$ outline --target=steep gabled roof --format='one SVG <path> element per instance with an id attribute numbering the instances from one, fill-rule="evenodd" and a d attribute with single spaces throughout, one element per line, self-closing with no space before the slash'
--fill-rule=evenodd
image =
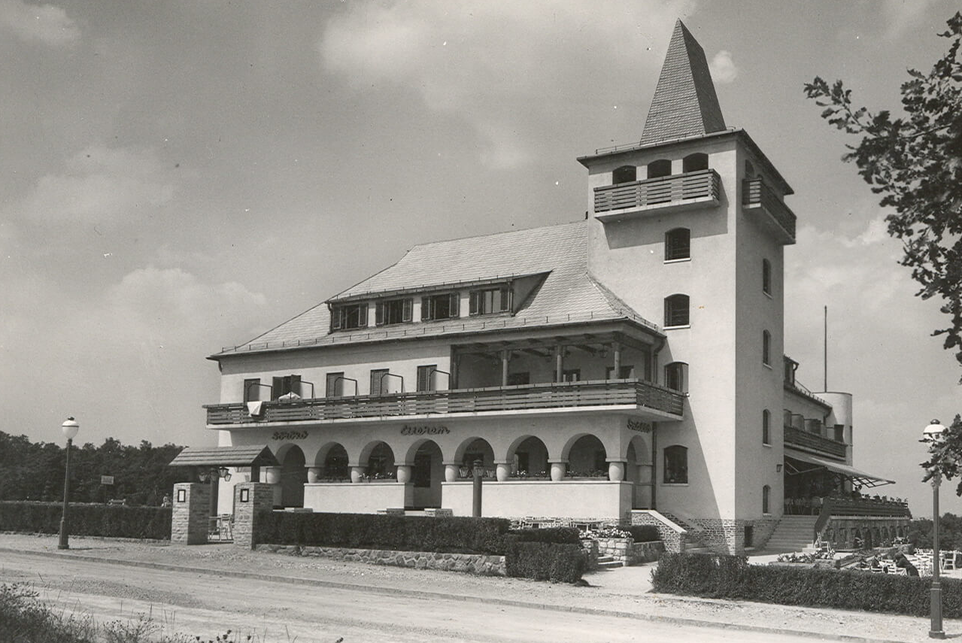
<path id="1" fill-rule="evenodd" d="M 640 144 L 645 145 L 667 140 L 700 136 L 726 129 L 704 51 L 682 22 L 678 20 L 675 25 L 666 56 L 648 114 Z"/>
<path id="2" fill-rule="evenodd" d="M 329 345 L 339 345 L 400 339 L 542 327 L 581 322 L 629 320 L 657 331 L 657 326 L 649 322 L 589 276 L 587 268 L 587 221 L 417 245 L 393 265 L 328 300 L 333 303 L 379 296 L 405 290 L 437 291 L 489 280 L 537 275 L 543 279 L 514 315 L 469 317 L 330 332 L 330 309 L 326 302 L 318 305 L 245 344 L 225 349 L 211 358 L 217 358 L 233 354 Z"/>

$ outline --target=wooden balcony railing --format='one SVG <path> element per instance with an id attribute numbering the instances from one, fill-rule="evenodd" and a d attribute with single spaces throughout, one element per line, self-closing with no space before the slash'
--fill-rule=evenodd
<path id="1" fill-rule="evenodd" d="M 898 501 L 867 498 L 851 498 L 829 497 L 823 499 L 823 505 L 833 517 L 862 516 L 911 518 L 912 516 L 907 503 Z"/>
<path id="2" fill-rule="evenodd" d="M 822 455 L 827 455 L 834 458 L 844 459 L 846 455 L 846 444 L 801 430 L 790 425 L 784 425 L 784 439 L 785 445 L 799 448 Z"/>
<path id="3" fill-rule="evenodd" d="M 264 402 L 260 415 L 252 418 L 245 403 L 205 405 L 208 425 L 243 424 L 265 422 L 328 421 L 367 418 L 415 416 L 434 414 L 472 413 L 622 405 L 628 405 L 657 410 L 682 418 L 684 394 L 644 381 L 631 379 L 553 383 L 409 393 L 397 393 L 378 396 L 360 396 L 305 399 L 286 402 Z"/>
<path id="4" fill-rule="evenodd" d="M 746 209 L 761 208 L 766 211 L 790 239 L 794 243 L 796 232 L 796 216 L 788 206 L 784 204 L 766 184 L 760 179 L 745 179 L 743 183 L 743 205 Z"/>
<path id="5" fill-rule="evenodd" d="M 594 188 L 594 211 L 598 213 L 624 209 L 660 207 L 667 207 L 685 203 L 697 199 L 718 203 L 720 188 L 720 177 L 714 169 L 708 169 L 681 174 Z"/>

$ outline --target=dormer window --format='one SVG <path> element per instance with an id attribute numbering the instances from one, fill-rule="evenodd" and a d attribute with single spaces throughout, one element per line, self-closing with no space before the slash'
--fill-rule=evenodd
<path id="1" fill-rule="evenodd" d="M 708 155 L 704 153 L 693 153 L 683 158 L 683 172 L 686 173 L 702 170 L 706 170 L 709 168 L 708 161 Z"/>
<path id="2" fill-rule="evenodd" d="M 449 319 L 459 317 L 459 293 L 445 293 L 445 294 L 422 297 L 421 302 L 421 320 L 424 321 Z"/>
<path id="3" fill-rule="evenodd" d="M 649 163 L 647 167 L 648 171 L 648 178 L 650 179 L 670 176 L 672 172 L 671 167 L 671 161 L 667 159 L 661 159 Z"/>
<path id="4" fill-rule="evenodd" d="M 368 306 L 365 302 L 358 304 L 350 304 L 334 306 L 331 312 L 331 330 L 341 330 L 361 328 L 367 327 L 368 319 Z"/>
<path id="5" fill-rule="evenodd" d="M 413 299 L 409 298 L 386 300 L 377 302 L 376 313 L 376 325 L 379 326 L 411 322 L 413 317 Z"/>
<path id="6" fill-rule="evenodd" d="M 634 182 L 637 177 L 637 168 L 634 166 L 623 166 L 615 169 L 613 172 L 613 184 L 618 184 L 630 182 Z"/>
<path id="7" fill-rule="evenodd" d="M 495 288 L 475 290 L 470 293 L 470 315 L 479 315 L 494 314 L 506 312 L 510 312 L 511 308 L 512 291 L 509 287 L 505 286 Z"/>

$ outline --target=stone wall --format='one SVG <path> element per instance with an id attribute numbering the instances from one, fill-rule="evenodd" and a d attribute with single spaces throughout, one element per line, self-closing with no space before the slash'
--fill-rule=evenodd
<path id="1" fill-rule="evenodd" d="M 773 534 L 779 519 L 772 517 L 752 520 L 740 519 L 711 519 L 693 518 L 688 521 L 703 529 L 698 535 L 700 543 L 714 552 L 722 554 L 736 554 L 741 555 L 745 553 L 745 528 L 749 526 L 753 527 L 752 546 L 757 549 L 764 545 Z"/>
<path id="2" fill-rule="evenodd" d="M 910 518 L 860 516 L 856 517 L 832 516 L 822 533 L 822 540 L 828 542 L 836 549 L 851 549 L 856 547 L 855 542 L 856 537 L 861 539 L 863 547 L 874 547 L 890 545 L 895 538 L 906 536 L 910 522 Z"/>
<path id="3" fill-rule="evenodd" d="M 627 566 L 631 566 L 656 561 L 665 549 L 665 544 L 659 541 L 649 542 L 635 542 L 629 538 L 600 538 L 596 541 L 598 556 L 609 556 Z"/>
<path id="4" fill-rule="evenodd" d="M 503 556 L 494 556 L 471 554 L 425 552 L 337 548 L 329 547 L 305 547 L 261 544 L 254 547 L 258 551 L 267 551 L 290 555 L 323 557 L 338 560 L 421 569 L 432 569 L 495 576 L 506 576 L 505 560 Z"/>
<path id="5" fill-rule="evenodd" d="M 649 510 L 634 510 L 630 512 L 629 521 L 631 525 L 649 525 L 657 528 L 663 544 L 663 551 L 679 553 L 684 551 L 687 543 L 687 531 L 676 525 L 678 528 L 674 529 L 663 520 L 658 519 L 653 511 Z"/>
<path id="6" fill-rule="evenodd" d="M 206 544 L 208 539 L 210 504 L 210 485 L 205 483 L 175 483 L 174 488 L 171 524 L 171 543 L 191 545 Z"/>

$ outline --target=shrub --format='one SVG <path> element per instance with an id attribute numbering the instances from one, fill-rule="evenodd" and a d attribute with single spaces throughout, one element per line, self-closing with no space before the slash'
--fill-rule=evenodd
<path id="1" fill-rule="evenodd" d="M 556 527 L 554 528 L 520 529 L 509 532 L 518 542 L 537 542 L 548 543 L 571 544 L 580 545 L 580 532 L 577 528 L 569 527 Z"/>
<path id="2" fill-rule="evenodd" d="M 513 540 L 508 542 L 508 550 L 505 558 L 507 575 L 513 577 L 522 577 L 536 580 L 573 583 L 582 577 L 586 567 L 586 561 L 580 545 L 558 543 L 522 541 Z"/>
<path id="3" fill-rule="evenodd" d="M 661 537 L 657 528 L 653 525 L 630 525 L 623 528 L 630 533 L 635 542 L 642 542 L 661 541 Z"/>
<path id="4" fill-rule="evenodd" d="M 652 575 L 654 591 L 714 598 L 739 599 L 779 604 L 883 612 L 924 617 L 929 613 L 931 578 L 924 578 L 831 569 L 749 565 L 745 557 L 698 554 L 664 553 Z M 943 615 L 947 618 L 962 618 L 962 581 L 955 579 L 942 579 L 944 608 Z"/>
<path id="5" fill-rule="evenodd" d="M 157 507 L 138 507 L 92 504 L 75 504 L 71 503 L 68 515 L 68 531 L 70 535 L 169 540 L 171 527 L 171 508 Z M 0 506 L 0 531 L 9 531 L 52 534 L 59 533 L 62 504 L 54 503 L 23 501 L 1 501 Z"/>

